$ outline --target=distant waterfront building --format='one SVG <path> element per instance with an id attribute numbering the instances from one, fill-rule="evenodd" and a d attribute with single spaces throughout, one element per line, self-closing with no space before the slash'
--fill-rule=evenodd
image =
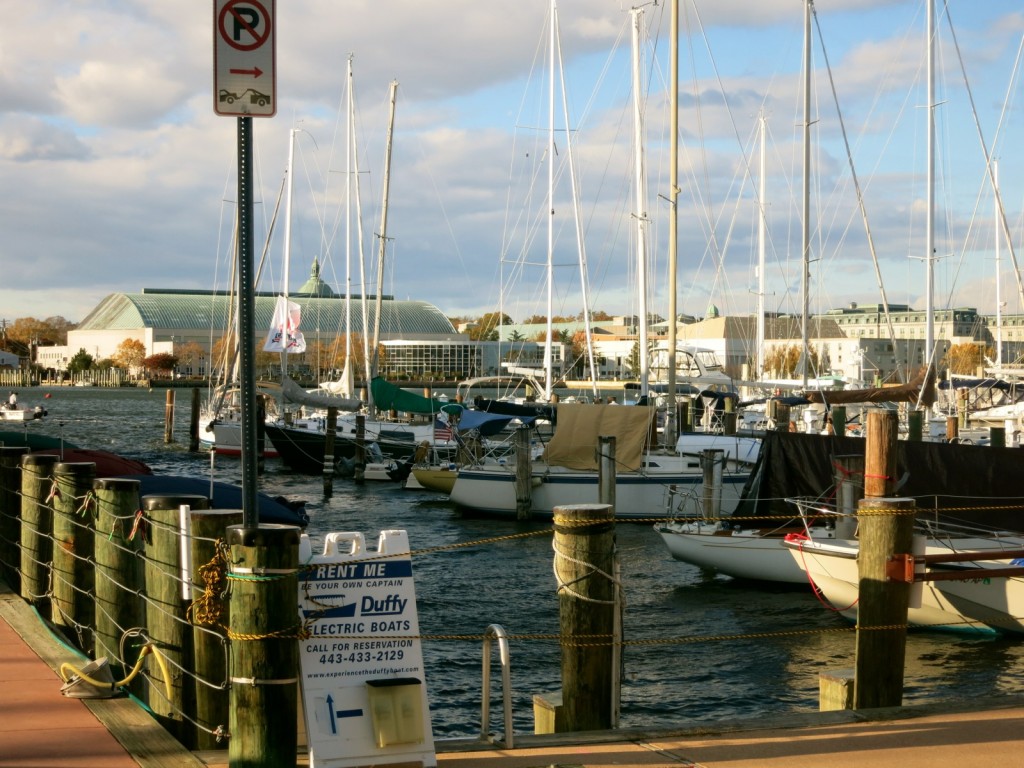
<path id="1" fill-rule="evenodd" d="M 96 360 L 112 357 L 126 339 L 141 341 L 148 355 L 179 350 L 185 345 L 197 344 L 206 355 L 183 374 L 207 375 L 211 368 L 210 351 L 233 324 L 235 299 L 226 292 L 145 288 L 141 293 L 115 293 L 104 298 L 68 336 L 67 346 L 40 348 L 38 364 L 62 372 L 78 350 L 84 350 Z M 414 379 L 433 371 L 436 376 L 454 369 L 455 364 L 468 375 L 476 375 L 485 365 L 481 351 L 465 336 L 457 333 L 449 320 L 437 307 L 422 301 L 397 300 L 388 295 L 381 298 L 380 342 Z M 354 296 L 349 303 L 320 280 L 316 262 L 309 281 L 288 297 L 303 309 L 300 327 L 308 345 L 317 342 L 328 347 L 344 336 L 346 317 L 351 320 L 351 332 L 373 338 L 376 297 L 366 297 L 367 329 L 363 329 L 363 298 Z M 259 292 L 255 297 L 254 314 L 255 332 L 260 348 L 271 323 L 277 295 Z M 294 362 L 302 366 L 304 357 L 296 354 Z M 388 373 L 388 361 L 383 362 L 382 373 Z"/>

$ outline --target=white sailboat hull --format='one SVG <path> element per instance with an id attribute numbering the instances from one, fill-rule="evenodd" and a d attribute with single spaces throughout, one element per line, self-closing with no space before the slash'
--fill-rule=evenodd
<path id="1" fill-rule="evenodd" d="M 620 472 L 616 478 L 616 519 L 648 519 L 665 517 L 672 499 L 682 494 L 684 512 L 695 513 L 700 503 L 703 484 L 703 474 L 697 465 L 680 457 L 658 457 L 669 465 L 664 467 L 649 467 L 643 472 Z M 459 470 L 450 498 L 458 506 L 484 514 L 515 518 L 517 511 L 514 469 L 510 466 L 493 468 L 464 468 Z M 555 506 L 598 503 L 598 475 L 596 471 L 574 470 L 535 463 L 531 477 L 531 514 L 538 517 L 552 517 Z M 748 475 L 743 473 L 726 473 L 723 482 L 721 511 L 727 515 L 734 510 Z"/>
<path id="2" fill-rule="evenodd" d="M 730 530 L 713 523 L 695 521 L 689 522 L 675 521 L 670 523 L 656 525 L 655 529 L 662 538 L 674 559 L 717 571 L 735 578 L 801 584 L 807 583 L 808 578 L 783 544 L 783 531 L 743 530 Z M 834 538 L 834 533 L 824 528 L 816 528 L 811 530 L 814 538 Z"/>
<path id="3" fill-rule="evenodd" d="M 913 625 L 945 630 L 967 632 L 993 632 L 998 630 L 1024 633 L 1024 579 L 1007 577 L 984 577 L 985 569 L 1008 566 L 1007 562 L 988 561 L 962 564 L 978 572 L 977 578 L 960 581 L 923 582 L 915 585 L 907 620 Z M 810 542 L 789 546 L 790 553 L 801 569 L 805 571 L 833 607 L 849 619 L 857 620 L 858 587 L 857 541 L 837 540 L 833 542 Z M 1022 546 L 1024 539 L 985 539 L 962 539 L 956 542 L 956 551 L 997 550 Z M 927 547 L 927 554 L 950 553 L 954 549 L 932 540 Z"/>

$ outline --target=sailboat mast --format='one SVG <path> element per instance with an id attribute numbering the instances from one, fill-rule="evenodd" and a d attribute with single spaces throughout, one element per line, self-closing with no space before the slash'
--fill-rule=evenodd
<path id="1" fill-rule="evenodd" d="M 803 131 L 803 184 L 802 207 L 802 261 L 801 284 L 802 306 L 802 349 L 801 353 L 802 369 L 802 384 L 805 388 L 808 384 L 809 352 L 809 311 L 810 217 L 810 146 L 811 58 L 811 11 L 813 0 L 806 0 L 804 12 L 804 36 Z"/>
<path id="2" fill-rule="evenodd" d="M 380 243 L 377 271 L 377 288 L 376 293 L 371 372 L 373 376 L 377 375 L 379 368 L 379 339 L 382 304 L 384 270 L 387 240 L 387 222 L 393 131 L 395 114 L 398 80 L 393 80 L 390 85 L 389 102 L 389 118 L 385 152 L 385 158 L 383 176 L 383 194 L 380 231 L 379 235 Z"/>
<path id="3" fill-rule="evenodd" d="M 1000 242 L 1002 237 L 998 188 L 998 162 L 993 160 L 993 179 L 995 188 L 997 192 L 994 196 L 995 200 L 995 273 L 996 311 L 996 363 L 997 367 L 1002 365 L 1002 311 L 1001 288 L 1001 253 Z"/>
<path id="4" fill-rule="evenodd" d="M 647 234 L 646 185 L 644 159 L 641 48 L 641 37 L 643 13 L 643 8 L 633 8 L 631 12 L 633 19 L 632 31 L 633 67 L 634 147 L 636 209 L 635 214 L 637 229 L 637 266 L 639 333 L 639 357 L 640 396 L 645 397 L 649 394 L 647 282 L 647 259 L 646 244 Z"/>
<path id="5" fill-rule="evenodd" d="M 287 167 L 287 180 L 283 256 L 282 295 L 285 301 L 285 309 L 287 307 L 290 267 L 291 234 L 294 174 L 294 151 L 297 129 L 293 128 L 290 131 Z M 288 325 L 286 321 L 284 332 L 283 346 L 280 354 L 282 379 L 288 375 L 288 366 L 287 362 L 288 350 Z M 283 413 L 284 397 L 282 392 L 281 404 Z"/>
<path id="6" fill-rule="evenodd" d="M 759 211 L 758 246 L 758 272 L 756 338 L 757 347 L 756 352 L 756 361 L 757 369 L 756 376 L 764 377 L 766 324 L 765 311 L 765 282 L 767 225 L 766 214 L 766 175 L 767 171 L 766 150 L 766 120 L 763 110 L 760 116 L 760 171 L 758 199 Z"/>
<path id="7" fill-rule="evenodd" d="M 554 120 L 555 98 L 555 56 L 557 13 L 557 0 L 551 0 L 550 7 L 549 76 L 549 106 L 548 115 L 549 119 L 548 156 L 548 221 L 546 275 L 547 281 L 547 313 L 544 355 L 545 385 L 544 398 L 549 401 L 553 390 L 552 360 L 553 330 L 553 259 L 554 237 L 554 203 L 553 199 L 555 148 L 554 135 L 555 127 Z"/>
<path id="8" fill-rule="evenodd" d="M 668 284 L 669 288 L 668 303 L 668 340 L 667 361 L 668 367 L 667 396 L 668 408 L 664 433 L 666 445 L 674 445 L 676 433 L 676 382 L 677 305 L 678 217 L 677 213 L 678 187 L 678 142 L 679 42 L 679 0 L 672 0 L 670 18 L 670 141 L 669 202 L 670 208 L 668 254 Z"/>
<path id="9" fill-rule="evenodd" d="M 931 368 L 934 351 L 934 262 L 935 258 L 934 229 L 935 143 L 934 109 L 935 105 L 934 58 L 935 33 L 934 0 L 927 0 L 927 96 L 928 123 L 926 148 L 927 154 L 926 242 L 926 323 L 925 362 Z"/>
<path id="10" fill-rule="evenodd" d="M 351 249 L 352 193 L 353 131 L 352 119 L 353 109 L 353 75 L 352 58 L 350 54 L 347 64 L 346 145 L 346 213 L 345 268 L 345 352 L 343 372 L 343 391 L 346 396 L 351 397 L 351 326 Z"/>

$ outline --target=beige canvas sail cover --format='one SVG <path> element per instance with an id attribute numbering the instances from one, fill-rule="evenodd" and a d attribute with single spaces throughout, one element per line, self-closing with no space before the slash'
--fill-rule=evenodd
<path id="1" fill-rule="evenodd" d="M 599 437 L 612 436 L 616 438 L 616 464 L 618 468 L 633 471 L 640 470 L 644 447 L 650 431 L 655 411 L 652 407 L 640 406 L 578 404 L 559 404 L 557 408 L 557 427 L 544 453 L 544 459 L 548 464 L 580 470 L 596 470 L 598 466 L 596 452 Z"/>

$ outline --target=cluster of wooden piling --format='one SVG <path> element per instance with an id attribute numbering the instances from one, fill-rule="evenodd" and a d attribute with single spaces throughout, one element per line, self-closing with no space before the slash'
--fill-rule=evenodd
<path id="1" fill-rule="evenodd" d="M 190 749 L 228 749 L 231 765 L 268 766 L 294 765 L 297 753 L 298 613 L 298 528 L 282 524 L 243 528 L 241 510 L 214 510 L 204 495 L 140 495 L 140 481 L 127 478 L 96 478 L 94 463 L 60 461 L 55 455 L 29 453 L 27 448 L 0 447 L 0 575 L 90 659 L 106 658 L 117 685 L 135 694 L 170 733 Z"/>

